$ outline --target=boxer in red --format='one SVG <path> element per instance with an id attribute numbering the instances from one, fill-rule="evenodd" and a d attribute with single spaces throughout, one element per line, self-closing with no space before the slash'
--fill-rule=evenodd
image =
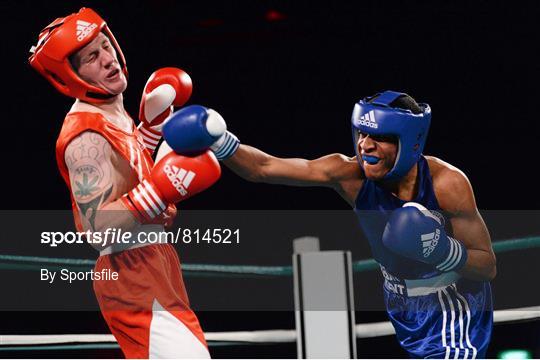
<path id="1" fill-rule="evenodd" d="M 82 8 L 79 12 L 54 21 L 40 33 L 38 43 L 31 49 L 30 64 L 63 94 L 76 99 L 65 119 L 56 146 L 56 156 L 60 172 L 70 190 L 75 223 L 79 231 L 104 231 L 110 228 L 119 228 L 134 233 L 160 231 L 172 222 L 176 214 L 175 204 L 211 186 L 220 177 L 220 168 L 213 154 L 208 151 L 197 156 L 187 157 L 171 152 L 154 166 L 152 154 L 161 137 L 161 125 L 175 106 L 181 106 L 187 102 L 191 94 L 191 79 L 184 71 L 174 68 L 159 69 L 151 76 L 144 89 L 140 110 L 140 124 L 138 129 L 124 108 L 123 93 L 127 86 L 127 68 L 121 49 L 103 19 L 90 8 Z M 94 289 L 103 315 L 126 357 L 131 358 L 208 358 L 209 354 L 203 332 L 196 316 L 191 309 L 182 277 L 179 260 L 175 250 L 170 244 L 135 243 L 118 245 L 93 244 L 100 252 L 95 271 L 109 269 L 118 273 L 118 279 L 94 281 Z M 186 171 L 190 179 L 189 183 L 184 179 L 180 186 L 170 178 L 170 169 L 175 167 Z"/>

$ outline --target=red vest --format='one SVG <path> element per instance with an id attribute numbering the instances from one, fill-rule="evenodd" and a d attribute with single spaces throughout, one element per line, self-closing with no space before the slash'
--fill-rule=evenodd
<path id="1" fill-rule="evenodd" d="M 73 196 L 69 176 L 69 172 L 65 160 L 65 150 L 68 144 L 76 137 L 86 131 L 92 131 L 98 133 L 108 141 L 114 150 L 124 158 L 128 162 L 137 175 L 140 181 L 149 175 L 154 163 L 149 152 L 145 148 L 142 137 L 134 125 L 133 128 L 133 133 L 128 133 L 122 130 L 117 126 L 106 120 L 102 114 L 85 112 L 78 112 L 68 114 L 65 119 L 56 144 L 56 158 L 60 173 L 69 188 L 76 227 L 78 231 L 83 231 L 78 207 Z"/>

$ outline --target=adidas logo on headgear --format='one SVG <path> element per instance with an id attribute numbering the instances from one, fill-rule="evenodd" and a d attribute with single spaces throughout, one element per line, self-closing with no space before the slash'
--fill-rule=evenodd
<path id="1" fill-rule="evenodd" d="M 378 125 L 375 119 L 375 114 L 373 110 L 372 110 L 367 113 L 361 116 L 360 115 L 360 119 L 359 123 L 362 125 L 376 129 L 377 127 L 378 129 Z"/>
<path id="2" fill-rule="evenodd" d="M 76 24 L 77 26 L 77 32 L 76 30 L 77 39 L 79 42 L 85 39 L 93 30 L 97 28 L 97 24 L 95 23 L 91 23 L 81 20 L 77 20 Z"/>

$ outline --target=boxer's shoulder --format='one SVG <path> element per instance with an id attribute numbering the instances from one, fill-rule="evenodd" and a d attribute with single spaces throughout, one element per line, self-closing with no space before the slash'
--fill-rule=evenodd
<path id="1" fill-rule="evenodd" d="M 438 158 L 431 156 L 426 156 L 430 170 L 433 183 L 433 188 L 440 206 L 444 209 L 450 210 L 459 208 L 462 203 L 472 198 L 472 188 L 469 180 L 464 172 L 458 168 Z"/>
<path id="2" fill-rule="evenodd" d="M 76 100 L 66 116 L 66 120 L 77 121 L 106 121 L 108 115 L 106 111 L 97 106 Z"/>
<path id="3" fill-rule="evenodd" d="M 356 157 L 349 157 L 342 154 L 335 154 L 328 155 L 329 159 L 328 163 L 327 172 L 333 180 L 335 184 L 335 190 L 352 206 L 354 206 L 354 201 L 364 181 L 363 173 L 358 162 Z"/>
<path id="4" fill-rule="evenodd" d="M 326 156 L 321 159 L 325 159 L 325 164 L 326 172 L 336 181 L 340 181 L 361 180 L 362 173 L 356 157 L 349 157 L 345 155 L 339 153 L 335 153 Z"/>
<path id="5" fill-rule="evenodd" d="M 100 132 L 103 120 L 100 115 L 95 113 L 77 112 L 73 113 L 71 112 L 66 115 L 56 142 L 56 146 L 57 154 L 63 154 L 66 147 L 82 134 L 88 131 Z"/>
<path id="6" fill-rule="evenodd" d="M 79 101 L 76 101 L 71 108 L 66 117 L 65 123 L 68 121 L 72 123 L 74 122 L 79 123 L 79 126 L 86 126 L 90 127 L 95 126 L 101 127 L 108 123 L 113 125 L 127 133 L 133 132 L 133 121 L 129 115 L 124 111 L 122 115 L 121 113 L 108 111 L 99 106 Z"/>
<path id="7" fill-rule="evenodd" d="M 426 156 L 427 161 L 434 184 L 450 186 L 458 186 L 463 183 L 464 179 L 468 181 L 466 176 L 462 170 L 451 164 L 436 157 L 432 156 Z"/>
<path id="8" fill-rule="evenodd" d="M 70 109 L 68 114 L 75 113 L 98 113 L 103 111 L 97 106 L 96 105 L 80 101 L 81 100 L 76 100 Z"/>
<path id="9" fill-rule="evenodd" d="M 83 132 L 87 130 L 95 130 L 102 128 L 104 124 L 107 120 L 105 119 L 104 115 L 98 112 L 80 111 L 70 111 L 66 116 L 63 123 L 61 133 L 70 133 L 75 132 L 79 133 Z"/>
<path id="10" fill-rule="evenodd" d="M 81 159 L 88 158 L 92 160 L 103 157 L 109 159 L 113 153 L 111 145 L 106 138 L 97 132 L 90 130 L 84 130 L 76 136 L 72 138 L 70 142 L 66 145 L 65 156 L 66 163 L 70 168 L 70 164 L 75 163 Z"/>

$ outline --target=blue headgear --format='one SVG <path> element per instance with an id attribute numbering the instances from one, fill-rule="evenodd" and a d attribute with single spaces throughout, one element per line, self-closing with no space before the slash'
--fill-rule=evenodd
<path id="1" fill-rule="evenodd" d="M 390 107 L 390 104 L 399 97 L 407 94 L 391 91 L 386 91 L 373 97 L 363 99 L 355 105 L 351 119 L 353 134 L 354 145 L 358 160 L 362 167 L 362 162 L 357 147 L 358 131 L 370 135 L 392 135 L 397 137 L 398 141 L 398 151 L 394 167 L 385 175 L 384 179 L 395 179 L 406 175 L 409 171 L 419 159 L 425 144 L 431 120 L 431 110 L 428 104 L 419 104 L 423 113 L 415 114 L 409 110 Z"/>

